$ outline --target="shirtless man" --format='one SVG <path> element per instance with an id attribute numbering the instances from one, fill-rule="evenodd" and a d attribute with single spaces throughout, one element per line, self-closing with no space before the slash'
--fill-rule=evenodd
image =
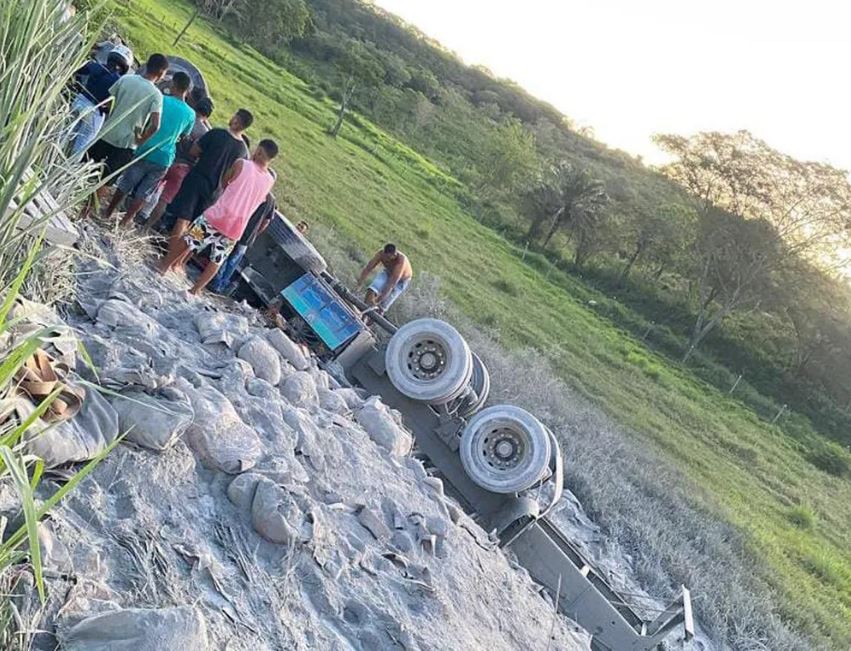
<path id="1" fill-rule="evenodd" d="M 369 306 L 377 306 L 379 313 L 383 314 L 409 286 L 413 274 L 411 265 L 407 256 L 397 249 L 395 245 L 389 243 L 376 253 L 360 274 L 357 285 L 358 288 L 362 287 L 370 274 L 380 263 L 383 267 L 368 288 L 365 300 Z"/>

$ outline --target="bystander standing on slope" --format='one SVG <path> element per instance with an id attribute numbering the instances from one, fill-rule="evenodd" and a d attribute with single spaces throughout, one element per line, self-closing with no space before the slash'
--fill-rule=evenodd
<path id="1" fill-rule="evenodd" d="M 185 178 L 169 210 L 176 218 L 169 245 L 169 254 L 181 247 L 181 239 L 191 221 L 203 214 L 205 210 L 213 204 L 223 184 L 224 177 L 237 160 L 248 158 L 248 150 L 243 139 L 244 132 L 253 122 L 253 116 L 247 109 L 239 109 L 230 120 L 227 128 L 214 128 L 194 143 L 189 154 L 197 161 Z M 262 202 L 265 192 L 258 202 Z"/>
<path id="2" fill-rule="evenodd" d="M 274 141 L 266 139 L 260 142 L 250 160 L 237 160 L 224 177 L 222 194 L 214 203 L 192 222 L 191 226 L 176 248 L 170 251 L 160 263 L 157 268 L 160 273 L 165 273 L 175 267 L 187 252 L 201 253 L 208 250 L 209 262 L 191 289 L 192 294 L 199 294 L 213 277 L 243 234 L 251 216 L 262 203 L 274 185 L 275 177 L 268 165 L 278 155 L 278 146 Z"/>
<path id="3" fill-rule="evenodd" d="M 190 134 L 195 124 L 195 113 L 185 101 L 191 86 L 191 79 L 185 72 L 176 72 L 172 80 L 172 94 L 163 97 L 162 113 L 160 126 L 155 135 L 137 149 L 134 163 L 119 177 L 116 190 L 106 211 L 108 219 L 126 195 L 131 198 L 131 203 L 120 225 L 125 226 L 130 225 L 145 201 L 165 176 L 175 157 L 175 153 L 177 142 Z"/>
<path id="4" fill-rule="evenodd" d="M 80 84 L 79 91 L 75 97 L 72 106 L 76 117 L 71 144 L 71 154 L 76 157 L 80 156 L 96 138 L 106 118 L 109 108 L 107 103 L 110 97 L 110 90 L 121 77 L 127 74 L 133 61 L 132 51 L 126 46 L 119 44 L 108 54 L 106 66 L 95 60 L 90 60 L 75 73 L 75 80 Z"/>
<path id="5" fill-rule="evenodd" d="M 149 140 L 159 130 L 163 98 L 155 84 L 163 78 L 169 66 L 166 56 L 160 54 L 152 54 L 147 61 L 144 75 L 124 75 L 111 87 L 109 91 L 114 100 L 107 118 L 100 133 L 100 137 L 89 149 L 87 153 L 88 160 L 104 163 L 103 176 L 112 175 L 124 168 L 132 159 L 137 148 Z"/>

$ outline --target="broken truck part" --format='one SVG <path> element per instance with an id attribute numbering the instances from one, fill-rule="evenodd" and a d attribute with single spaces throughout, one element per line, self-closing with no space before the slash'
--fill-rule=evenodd
<path id="1" fill-rule="evenodd" d="M 324 260 L 283 215 L 276 211 L 273 222 L 247 253 L 237 295 L 258 307 L 280 305 L 292 337 L 308 345 L 323 366 L 341 382 L 363 388 L 397 410 L 415 437 L 417 449 L 429 460 L 451 496 L 487 530 L 496 532 L 503 548 L 510 549 L 532 578 L 554 595 L 560 611 L 575 620 L 592 635 L 592 649 L 647 651 L 656 647 L 680 625 L 686 640 L 694 636 L 690 594 L 687 588 L 653 621 L 644 621 L 547 516 L 561 497 L 564 482 L 562 457 L 557 438 L 537 418 L 516 406 L 500 405 L 484 408 L 490 384 L 486 368 L 453 326 L 435 319 L 420 319 L 399 327 L 372 311 L 327 270 Z M 538 495 L 548 495 L 544 504 L 539 503 Z"/>

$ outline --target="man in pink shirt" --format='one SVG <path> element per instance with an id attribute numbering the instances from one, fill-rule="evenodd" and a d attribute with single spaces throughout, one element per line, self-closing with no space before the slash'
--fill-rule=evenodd
<path id="1" fill-rule="evenodd" d="M 261 141 L 249 160 L 238 159 L 224 176 L 221 195 L 203 214 L 195 218 L 177 249 L 168 253 L 156 268 L 162 275 L 176 267 L 184 256 L 190 253 L 199 253 L 208 249 L 209 262 L 190 290 L 192 294 L 198 295 L 214 276 L 242 235 L 251 216 L 264 200 L 274 184 L 275 177 L 269 165 L 278 153 L 278 146 L 274 141 L 267 139 Z"/>

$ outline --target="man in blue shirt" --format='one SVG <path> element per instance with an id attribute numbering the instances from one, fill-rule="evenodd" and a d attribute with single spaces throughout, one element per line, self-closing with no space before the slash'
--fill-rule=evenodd
<path id="1" fill-rule="evenodd" d="M 195 123 L 195 111 L 184 101 L 191 87 L 191 81 L 188 75 L 182 72 L 176 72 L 171 81 L 171 94 L 164 97 L 159 129 L 151 138 L 137 149 L 134 163 L 119 178 L 116 190 L 106 212 L 106 218 L 110 217 L 125 196 L 130 197 L 131 201 L 121 225 L 126 226 L 131 223 L 149 195 L 156 189 L 174 160 L 177 142 L 190 134 Z"/>

